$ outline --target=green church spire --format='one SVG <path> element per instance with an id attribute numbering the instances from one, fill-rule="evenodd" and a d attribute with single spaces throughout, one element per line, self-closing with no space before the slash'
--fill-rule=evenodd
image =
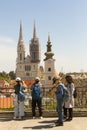
<path id="1" fill-rule="evenodd" d="M 49 33 L 48 35 L 47 48 L 47 52 L 45 54 L 46 58 L 43 60 L 53 59 L 54 54 L 51 49 L 52 45 L 51 44 L 50 37 Z"/>

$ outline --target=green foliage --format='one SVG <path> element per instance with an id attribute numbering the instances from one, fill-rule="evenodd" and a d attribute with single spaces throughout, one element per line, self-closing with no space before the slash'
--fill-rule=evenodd
<path id="1" fill-rule="evenodd" d="M 10 71 L 9 74 L 11 80 L 14 80 L 16 76 L 14 71 Z"/>
<path id="2" fill-rule="evenodd" d="M 4 80 L 8 82 L 10 82 L 10 80 L 14 80 L 16 76 L 14 71 L 9 71 L 11 72 L 7 73 L 5 71 L 1 71 L 3 72 L 0 72 L 0 80 Z"/>

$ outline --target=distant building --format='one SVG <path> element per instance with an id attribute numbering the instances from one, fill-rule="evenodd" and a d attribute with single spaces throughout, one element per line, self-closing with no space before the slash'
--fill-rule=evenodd
<path id="1" fill-rule="evenodd" d="M 9 83 L 8 82 L 4 80 L 0 80 L 0 88 L 8 88 L 9 87 Z"/>

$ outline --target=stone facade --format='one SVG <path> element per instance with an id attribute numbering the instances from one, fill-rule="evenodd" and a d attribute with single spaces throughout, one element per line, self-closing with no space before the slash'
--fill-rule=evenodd
<path id="1" fill-rule="evenodd" d="M 41 51 L 39 41 L 36 35 L 36 28 L 34 23 L 34 28 L 33 37 L 30 42 L 30 47 L 29 45 L 30 49 L 29 47 L 30 51 L 30 55 L 25 56 L 25 47 L 23 38 L 22 33 L 22 25 L 20 24 L 19 40 L 18 43 L 17 49 L 17 53 L 16 68 L 16 77 L 18 77 L 18 76 L 22 78 L 23 80 L 32 79 L 33 79 L 37 76 L 39 76 L 40 64 L 40 53 Z"/>
<path id="2" fill-rule="evenodd" d="M 39 76 L 43 85 L 43 86 L 47 87 L 51 87 L 52 82 L 52 78 L 55 73 L 55 59 L 53 58 L 54 54 L 51 49 L 52 46 L 50 41 L 50 37 L 48 34 L 47 48 L 47 52 L 45 52 L 46 59 L 45 57 L 44 62 L 44 67 L 42 66 L 40 66 L 41 58 L 41 50 L 40 46 L 39 41 L 36 35 L 36 27 L 34 22 L 33 38 L 30 40 L 29 47 L 29 53 L 30 55 L 25 56 L 25 46 L 22 34 L 22 26 L 20 23 L 19 41 L 18 39 L 17 51 L 16 68 L 16 77 L 20 77 L 24 80 L 34 80 L 36 76 Z"/>

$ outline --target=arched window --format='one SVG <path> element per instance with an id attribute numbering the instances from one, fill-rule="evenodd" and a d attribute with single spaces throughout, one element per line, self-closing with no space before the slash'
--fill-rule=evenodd
<path id="1" fill-rule="evenodd" d="M 28 68 L 29 72 L 31 70 L 31 66 L 29 64 Z"/>
<path id="2" fill-rule="evenodd" d="M 48 71 L 51 71 L 51 68 L 48 68 Z"/>

